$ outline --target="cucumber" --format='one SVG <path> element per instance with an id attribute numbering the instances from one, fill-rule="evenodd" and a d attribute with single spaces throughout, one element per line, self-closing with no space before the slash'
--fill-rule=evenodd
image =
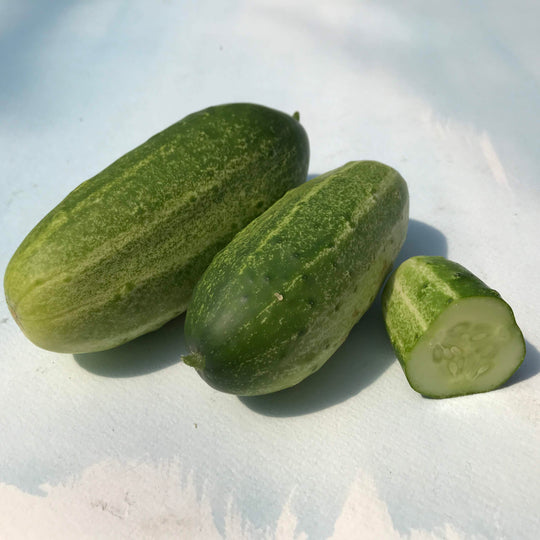
<path id="1" fill-rule="evenodd" d="M 296 118 L 260 105 L 240 103 L 211 107 L 188 116 L 153 137 L 74 190 L 31 231 L 14 254 L 5 273 L 4 287 L 9 309 L 27 337 L 40 347 L 59 352 L 81 353 L 109 349 L 159 327 L 186 309 L 195 284 L 216 253 L 230 241 L 234 235 L 290 189 L 306 180 L 309 156 L 308 137 Z"/>
<path id="2" fill-rule="evenodd" d="M 197 285 L 186 317 L 185 332 L 189 353 L 183 359 L 185 363 L 196 368 L 205 381 L 218 390 L 239 395 L 267 394 L 295 385 L 320 368 L 343 342 L 352 328 L 372 303 L 405 239 L 408 220 L 408 193 L 405 180 L 393 169 L 376 161 L 352 162 L 318 177 L 292 190 L 237 235 L 230 244 L 216 256 Z"/>
<path id="3" fill-rule="evenodd" d="M 497 293 L 461 265 L 441 257 L 427 256 L 417 256 L 404 261 L 389 279 L 383 290 L 382 304 L 385 323 L 391 342 L 411 387 L 424 396 L 435 398 L 443 398 L 489 391 L 501 386 L 517 369 L 525 357 L 525 343 L 511 308 Z"/>

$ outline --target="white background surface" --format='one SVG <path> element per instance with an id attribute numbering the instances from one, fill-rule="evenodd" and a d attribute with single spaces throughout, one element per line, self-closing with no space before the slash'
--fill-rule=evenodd
<path id="1" fill-rule="evenodd" d="M 27 341 L 11 319 L 4 299 L 0 304 L 0 538 L 330 538 L 538 538 L 540 497 L 540 330 L 538 312 L 540 173 L 538 122 L 540 115 L 539 7 L 534 1 L 486 2 L 249 0 L 220 2 L 119 0 L 31 2 L 27 0 L 0 0 L 0 266 L 3 272 L 12 253 L 32 227 L 73 188 L 158 131 L 197 109 L 229 101 L 252 101 L 300 115 L 311 141 L 310 175 L 320 174 L 353 159 L 377 159 L 397 168 L 409 183 L 412 222 L 400 260 L 415 254 L 443 254 L 471 269 L 510 302 L 528 343 L 524 365 L 505 387 L 492 393 L 440 401 L 424 399 L 409 388 L 386 338 L 378 303 L 356 326 L 346 343 L 321 370 L 296 388 L 262 398 L 240 399 L 214 391 L 178 359 L 184 351 L 183 318 L 114 351 L 74 357 L 40 350 Z"/>

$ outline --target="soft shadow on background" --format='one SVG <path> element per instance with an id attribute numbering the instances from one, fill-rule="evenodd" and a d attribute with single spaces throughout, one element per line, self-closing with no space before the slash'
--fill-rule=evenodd
<path id="1" fill-rule="evenodd" d="M 261 396 L 241 397 L 241 401 L 254 411 L 269 416 L 293 416 L 311 413 L 331 406 L 349 399 L 376 380 L 396 359 L 385 330 L 379 295 L 374 303 L 351 332 L 345 342 L 321 369 L 294 387 L 275 393 Z M 420 221 L 410 219 L 407 238 L 394 266 L 411 256 L 423 254 L 447 256 L 447 242 L 445 237 L 440 231 Z"/>
<path id="2" fill-rule="evenodd" d="M 411 257 L 420 255 L 433 256 L 447 256 L 448 248 L 447 241 L 444 235 L 439 231 L 433 227 L 423 222 L 414 219 L 410 219 L 408 225 L 407 236 L 405 242 L 394 263 L 394 269 L 407 259 Z"/>
<path id="3" fill-rule="evenodd" d="M 180 362 L 182 354 L 186 352 L 184 333 L 185 314 L 174 319 L 159 329 L 118 347 L 106 351 L 73 355 L 75 360 L 80 366 L 88 371 L 101 376 L 110 377 L 134 377 L 158 371 Z"/>

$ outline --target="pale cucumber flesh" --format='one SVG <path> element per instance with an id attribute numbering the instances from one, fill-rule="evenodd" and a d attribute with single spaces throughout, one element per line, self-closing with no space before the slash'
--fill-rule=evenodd
<path id="1" fill-rule="evenodd" d="M 525 353 L 523 337 L 506 302 L 497 297 L 469 297 L 456 300 L 444 310 L 425 332 L 411 351 L 410 356 L 405 365 L 405 372 L 411 386 L 421 394 L 431 397 L 447 397 L 488 391 L 496 388 L 506 381 L 520 365 Z"/>

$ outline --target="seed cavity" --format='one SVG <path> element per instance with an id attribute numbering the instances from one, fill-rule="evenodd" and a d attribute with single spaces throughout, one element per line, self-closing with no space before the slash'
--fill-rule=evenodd
<path id="1" fill-rule="evenodd" d="M 434 348 L 432 356 L 433 360 L 435 363 L 439 363 L 442 361 L 443 357 L 443 347 L 439 344 L 434 347 Z"/>
<path id="2" fill-rule="evenodd" d="M 490 366 L 487 364 L 480 366 L 476 372 L 475 377 L 475 378 L 483 374 L 489 370 Z"/>
<path id="3" fill-rule="evenodd" d="M 437 364 L 444 362 L 445 367 L 452 376 L 458 378 L 465 378 L 471 382 L 489 370 L 500 346 L 504 341 L 511 338 L 508 329 L 503 326 L 497 326 L 487 322 L 461 321 L 448 330 L 437 339 L 441 340 L 432 347 L 432 361 Z"/>

